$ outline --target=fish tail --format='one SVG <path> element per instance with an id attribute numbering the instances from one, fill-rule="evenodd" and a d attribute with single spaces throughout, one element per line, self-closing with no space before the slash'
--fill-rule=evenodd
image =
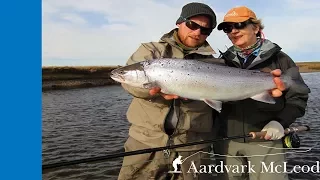
<path id="1" fill-rule="evenodd" d="M 284 84 L 286 88 L 287 89 L 292 86 L 292 85 L 294 82 L 293 78 L 289 75 L 284 74 L 284 76 L 283 74 L 280 78 Z"/>
<path id="2" fill-rule="evenodd" d="M 287 70 L 283 75 L 281 75 L 280 79 L 284 82 L 286 89 L 287 89 L 294 86 L 297 92 L 298 91 L 302 93 L 310 93 L 310 89 L 308 87 L 304 82 L 299 72 L 299 68 L 296 66 L 297 67 L 292 67 L 288 69 Z"/>
<path id="3" fill-rule="evenodd" d="M 283 73 L 280 78 L 283 82 L 285 85 L 286 89 L 287 89 L 292 86 L 295 82 L 299 83 L 300 79 L 299 71 L 298 67 L 292 67 L 288 69 L 287 68 L 286 72 Z"/>

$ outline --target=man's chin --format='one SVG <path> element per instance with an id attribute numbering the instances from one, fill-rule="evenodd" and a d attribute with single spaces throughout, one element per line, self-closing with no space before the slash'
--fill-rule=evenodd
<path id="1" fill-rule="evenodd" d="M 244 43 L 237 39 L 238 40 L 232 40 L 232 43 L 237 46 L 240 47 L 241 47 L 245 44 Z"/>
<path id="2" fill-rule="evenodd" d="M 200 45 L 199 41 L 195 41 L 197 42 L 188 42 L 187 45 L 189 47 L 194 48 L 199 46 Z"/>
<path id="3" fill-rule="evenodd" d="M 198 47 L 204 43 L 199 40 L 188 37 L 189 38 L 187 38 L 181 42 L 186 46 L 192 48 Z"/>

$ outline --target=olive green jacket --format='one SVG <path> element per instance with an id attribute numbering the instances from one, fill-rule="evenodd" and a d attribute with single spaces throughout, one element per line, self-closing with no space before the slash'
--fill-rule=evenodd
<path id="1" fill-rule="evenodd" d="M 157 147 L 175 144 L 179 144 L 198 141 L 212 138 L 213 130 L 213 122 L 214 110 L 202 101 L 186 100 L 179 99 L 177 100 L 165 100 L 161 95 L 151 96 L 150 97 L 148 89 L 135 88 L 122 83 L 124 89 L 134 97 L 128 109 L 127 114 L 128 121 L 132 124 L 129 130 L 129 135 L 135 139 L 151 147 Z M 206 41 L 201 47 L 185 53 L 182 48 L 178 46 L 173 37 L 174 30 L 162 36 L 159 42 L 142 43 L 140 47 L 133 54 L 127 61 L 127 65 L 146 60 L 161 58 L 173 58 L 198 59 L 213 58 L 214 51 Z M 166 134 L 164 124 L 167 118 L 170 108 L 173 108 L 173 104 L 179 109 L 178 118 L 178 122 L 174 133 L 170 136 Z M 201 149 L 209 145 L 196 145 L 183 148 L 175 149 L 179 151 L 194 150 Z"/>

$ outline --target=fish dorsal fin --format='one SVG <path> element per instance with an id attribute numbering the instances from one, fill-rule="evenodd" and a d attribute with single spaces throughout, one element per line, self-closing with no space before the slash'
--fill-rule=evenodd
<path id="1" fill-rule="evenodd" d="M 265 103 L 274 104 L 276 103 L 274 99 L 269 93 L 270 92 L 266 91 L 264 92 L 251 97 L 251 99 L 253 99 L 257 101 L 263 102 Z"/>
<path id="2" fill-rule="evenodd" d="M 219 112 L 220 114 L 222 107 L 222 102 L 220 101 L 214 100 L 204 99 L 202 100 L 212 108 Z"/>

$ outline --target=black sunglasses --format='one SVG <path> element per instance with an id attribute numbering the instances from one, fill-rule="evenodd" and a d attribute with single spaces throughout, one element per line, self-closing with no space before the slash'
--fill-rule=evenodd
<path id="1" fill-rule="evenodd" d="M 185 18 L 183 18 L 184 22 L 185 22 L 187 27 L 192 30 L 196 30 L 200 28 L 200 33 L 203 35 L 210 35 L 210 33 L 211 33 L 213 29 L 211 28 L 204 27 L 192 21 Z"/>
<path id="2" fill-rule="evenodd" d="M 249 20 L 247 20 L 247 21 L 235 23 L 225 23 L 222 28 L 222 29 L 225 33 L 229 33 L 232 32 L 233 29 L 239 29 L 237 30 L 243 29 L 248 25 L 253 23 Z"/>

